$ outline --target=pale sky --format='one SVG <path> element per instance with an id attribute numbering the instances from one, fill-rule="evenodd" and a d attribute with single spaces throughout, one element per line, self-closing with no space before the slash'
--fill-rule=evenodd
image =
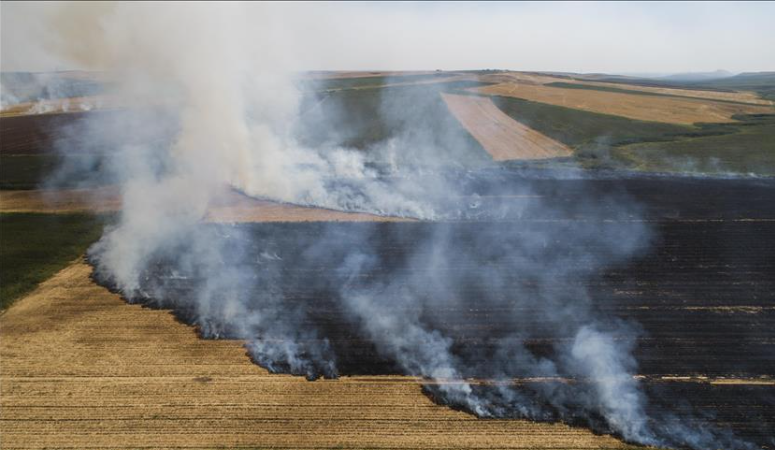
<path id="1" fill-rule="evenodd" d="M 654 73 L 696 72 L 722 69 L 734 72 L 775 70 L 775 2 L 648 2 L 464 3 L 283 3 L 270 6 L 277 12 L 277 24 L 293 37 L 292 53 L 309 70 L 402 70 L 495 68 L 518 70 L 623 73 L 649 72 Z M 74 64 L 41 48 L 41 42 L 52 39 L 50 27 L 41 21 L 55 5 L 24 5 L 3 1 L 0 7 L 0 69 L 33 71 L 77 68 Z M 247 14 L 262 14 L 255 5 L 246 5 Z"/>

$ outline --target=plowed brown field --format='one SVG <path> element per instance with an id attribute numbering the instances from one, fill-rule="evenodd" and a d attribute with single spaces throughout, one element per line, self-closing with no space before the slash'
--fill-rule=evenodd
<path id="1" fill-rule="evenodd" d="M 488 152 L 495 161 L 522 159 L 540 159 L 571 156 L 572 152 L 570 148 L 516 121 L 504 113 L 488 98 L 476 96 L 448 94 L 444 93 L 442 97 L 450 110 L 460 122 Z"/>
<path id="2" fill-rule="evenodd" d="M 240 341 L 200 340 L 193 329 L 177 322 L 170 313 L 133 306 L 90 281 L 90 266 L 76 261 L 0 316 L 2 335 L 0 342 L 0 390 L 2 449 L 71 448 L 187 448 L 423 448 L 618 449 L 627 447 L 617 440 L 560 424 L 541 424 L 518 420 L 481 420 L 435 404 L 422 394 L 419 379 L 397 376 L 355 377 L 309 382 L 300 377 L 272 375 L 250 362 Z"/>
<path id="3" fill-rule="evenodd" d="M 591 90 L 571 89 L 532 84 L 502 83 L 468 90 L 485 94 L 506 96 L 594 112 L 621 116 L 637 120 L 684 124 L 691 124 L 699 122 L 734 122 L 733 114 L 765 114 L 772 113 L 772 107 L 768 106 L 752 105 L 718 102 L 710 100 L 639 95 Z"/>

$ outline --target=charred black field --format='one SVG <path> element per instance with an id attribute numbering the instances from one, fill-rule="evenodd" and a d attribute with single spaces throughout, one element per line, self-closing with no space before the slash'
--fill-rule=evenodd
<path id="1" fill-rule="evenodd" d="M 396 329 L 364 324 L 351 299 L 369 295 L 369 314 L 389 320 L 408 317 L 442 337 L 463 379 L 470 380 L 474 394 L 488 403 L 484 414 L 434 382 L 426 385 L 426 392 L 435 400 L 485 416 L 527 417 L 538 420 L 561 420 L 610 433 L 605 421 L 575 404 L 585 401 L 587 379 L 560 363 L 546 371 L 542 363 L 560 356 L 578 331 L 578 323 L 591 321 L 632 347 L 632 370 L 645 393 L 648 416 L 661 418 L 651 427 L 658 430 L 682 422 L 699 439 L 709 432 L 714 442 L 751 443 L 753 448 L 775 448 L 775 386 L 770 374 L 775 373 L 775 182 L 771 179 L 732 179 L 602 174 L 566 179 L 505 170 L 458 173 L 464 195 L 457 200 L 469 213 L 453 220 L 387 223 L 299 223 L 208 225 L 208 236 L 222 243 L 241 268 L 228 275 L 240 292 L 217 286 L 202 286 L 203 269 L 190 261 L 160 255 L 141 277 L 142 283 L 129 298 L 152 307 L 170 308 L 183 321 L 198 327 L 203 338 L 251 336 L 248 348 L 253 360 L 275 372 L 289 372 L 313 378 L 369 374 L 424 373 L 416 359 L 406 359 L 401 342 L 387 345 L 381 333 L 394 333 Z M 267 325 L 234 320 L 226 313 L 180 299 L 197 296 L 202 289 L 223 289 L 223 299 L 238 298 L 242 313 L 260 309 Z M 609 255 L 608 240 L 630 249 L 626 255 Z M 490 380 L 512 378 L 507 397 Z M 272 342 L 287 341 L 290 332 L 295 351 L 280 350 Z M 101 284 L 117 288 L 97 267 L 95 277 Z M 670 446 L 692 446 L 690 439 L 661 441 Z M 169 243 L 179 250 L 190 243 Z"/>

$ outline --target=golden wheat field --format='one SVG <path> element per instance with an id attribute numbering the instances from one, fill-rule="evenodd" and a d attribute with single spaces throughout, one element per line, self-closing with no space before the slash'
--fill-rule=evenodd
<path id="1" fill-rule="evenodd" d="M 241 341 L 199 339 L 194 329 L 176 321 L 170 313 L 128 304 L 89 279 L 91 267 L 77 260 L 1 315 L 0 368 L 2 418 L 0 422 L 3 449 L 69 448 L 74 449 L 143 448 L 168 449 L 257 448 L 425 448 L 618 449 L 628 447 L 616 439 L 560 424 L 544 424 L 518 420 L 481 420 L 434 403 L 421 393 L 421 382 L 415 378 L 398 376 L 355 377 L 309 382 L 300 377 L 271 374 L 250 362 Z"/>
<path id="2" fill-rule="evenodd" d="M 701 122 L 734 122 L 733 116 L 737 114 L 764 114 L 772 112 L 772 107 L 760 105 L 748 105 L 700 99 L 680 98 L 660 96 L 651 96 L 591 90 L 560 88 L 536 84 L 529 84 L 509 82 L 469 89 L 470 91 L 482 94 L 506 96 L 598 113 L 615 115 L 637 120 L 681 124 L 691 124 Z"/>
<path id="3" fill-rule="evenodd" d="M 723 92 L 725 91 L 714 91 L 695 89 L 686 89 L 646 86 L 631 84 L 624 85 L 615 83 L 603 82 L 585 82 L 573 81 L 574 84 L 607 88 L 614 88 L 658 94 L 686 97 L 691 97 L 703 99 L 729 101 L 747 103 L 754 105 L 772 106 L 774 101 L 760 98 L 756 93 L 747 91 Z M 563 81 L 557 79 L 553 82 Z"/>
<path id="4" fill-rule="evenodd" d="M 476 96 L 448 94 L 442 96 L 448 108 L 458 120 L 496 161 L 520 159 L 540 159 L 571 156 L 573 152 L 570 148 L 516 121 L 501 111 L 489 98 Z"/>
<path id="5" fill-rule="evenodd" d="M 524 72 L 505 72 L 503 73 L 481 75 L 478 80 L 488 83 L 511 83 L 531 85 L 543 85 L 560 82 L 577 85 L 619 89 L 665 95 L 737 102 L 768 106 L 773 105 L 773 101 L 760 98 L 755 92 L 745 91 L 737 91 L 731 92 L 715 90 L 688 89 L 638 85 L 629 83 L 623 84 L 610 82 L 596 81 L 594 77 L 582 75 L 562 76 Z"/>

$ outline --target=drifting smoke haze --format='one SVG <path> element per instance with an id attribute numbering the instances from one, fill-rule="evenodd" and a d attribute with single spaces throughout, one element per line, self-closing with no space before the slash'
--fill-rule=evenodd
<path id="1" fill-rule="evenodd" d="M 204 337 L 244 338 L 251 357 L 269 370 L 303 375 L 309 378 L 340 376 L 341 349 L 326 328 L 314 326 L 315 304 L 287 299 L 288 286 L 306 285 L 312 297 L 325 295 L 352 331 L 403 372 L 434 380 L 426 389 L 433 398 L 483 417 L 514 417 L 582 423 L 642 444 L 699 448 L 754 448 L 720 431 L 648 416 L 649 403 L 636 378 L 637 365 L 632 352 L 640 327 L 613 317 L 600 310 L 583 283 L 597 272 L 636 257 L 647 249 L 652 235 L 625 194 L 614 192 L 571 205 L 551 203 L 531 195 L 531 178 L 507 186 L 482 182 L 464 167 L 483 162 L 475 157 L 461 165 L 456 149 L 468 144 L 451 129 L 432 134 L 427 123 L 450 119 L 425 115 L 423 105 L 439 98 L 414 96 L 418 111 L 407 110 L 386 96 L 379 114 L 397 130 L 390 139 L 373 143 L 367 153 L 347 147 L 348 124 L 312 109 L 302 111 L 303 95 L 298 71 L 304 62 L 293 59 L 293 36 L 283 32 L 283 21 L 293 21 L 279 9 L 254 7 L 245 15 L 240 5 L 111 4 L 94 10 L 83 5 L 45 17 L 55 23 L 67 23 L 47 56 L 109 71 L 119 80 L 112 95 L 140 108 L 98 115 L 80 122 L 63 133 L 63 145 L 89 146 L 101 161 L 99 178 L 119 184 L 124 205 L 119 220 L 88 252 L 98 280 L 121 293 L 127 300 L 169 309 L 199 328 Z M 312 234 L 270 228 L 204 223 L 207 207 L 229 189 L 276 201 L 424 220 L 399 226 L 380 224 L 318 224 Z M 487 353 L 476 353 L 449 323 L 458 311 L 478 308 L 498 310 L 504 331 L 488 337 Z M 318 146 L 303 137 L 304 121 L 316 131 L 332 130 Z M 527 345 L 528 341 L 549 337 L 556 343 L 538 354 Z M 501 194 L 524 196 L 521 202 L 482 201 Z M 94 161 L 64 160 L 63 173 Z M 516 386 L 511 380 L 517 378 L 550 380 Z M 385 251 L 395 242 L 407 250 L 395 255 Z M 615 216 L 630 220 L 606 225 L 601 218 Z M 86 41 L 90 51 L 72 51 Z M 538 216 L 546 222 L 519 221 Z M 312 103 L 330 101 L 320 95 Z M 581 215 L 585 221 L 566 220 Z"/>

